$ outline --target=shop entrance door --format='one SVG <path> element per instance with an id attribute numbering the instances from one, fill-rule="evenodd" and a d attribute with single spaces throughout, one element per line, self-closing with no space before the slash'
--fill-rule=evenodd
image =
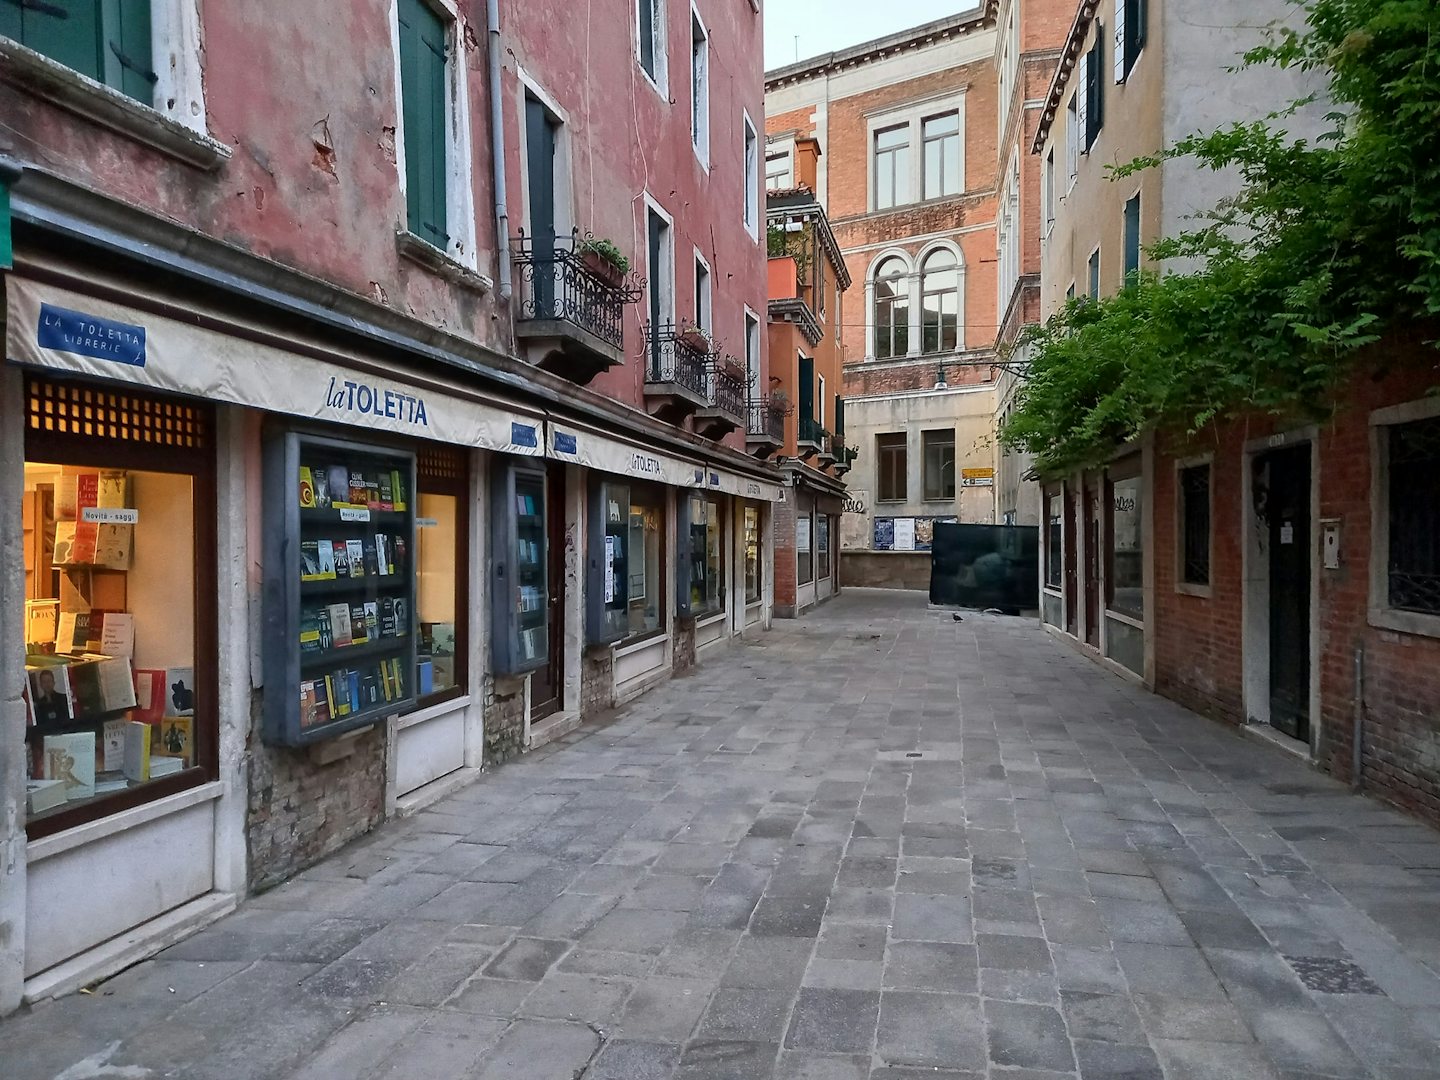
<path id="1" fill-rule="evenodd" d="M 567 537 L 565 483 L 565 467 L 563 463 L 549 462 L 546 472 L 547 558 L 548 597 L 547 601 L 548 661 L 533 674 L 531 690 L 531 723 L 553 714 L 561 708 L 564 679 L 565 562 Z"/>
<path id="2" fill-rule="evenodd" d="M 1100 591 L 1100 502 L 1101 484 L 1099 476 L 1086 476 L 1084 488 L 1084 532 L 1085 545 L 1084 568 L 1085 616 L 1085 642 L 1094 647 L 1099 648 Z"/>
<path id="3" fill-rule="evenodd" d="M 1067 485 L 1065 489 L 1064 542 L 1062 546 L 1064 559 L 1065 625 L 1066 632 L 1073 637 L 1078 637 L 1077 542 L 1079 531 L 1078 519 L 1081 496 L 1074 487 Z"/>
<path id="4" fill-rule="evenodd" d="M 1268 544 L 1270 724 L 1295 739 L 1309 742 L 1310 632 L 1310 474 L 1311 452 L 1308 444 L 1274 451 L 1257 458 L 1255 488 L 1264 494 L 1264 513 Z"/>

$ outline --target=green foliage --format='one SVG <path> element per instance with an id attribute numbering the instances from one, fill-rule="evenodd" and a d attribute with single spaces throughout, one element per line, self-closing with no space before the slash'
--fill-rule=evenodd
<path id="1" fill-rule="evenodd" d="M 580 254 L 591 253 L 608 262 L 622 274 L 628 273 L 630 266 L 629 259 L 623 254 L 615 243 L 607 239 L 591 237 L 580 241 L 575 247 Z"/>
<path id="2" fill-rule="evenodd" d="M 1235 171 L 1242 188 L 1195 229 L 1158 242 L 1150 251 L 1155 260 L 1188 260 L 1200 270 L 1140 278 L 1120 294 L 1096 302 L 1072 301 L 1046 325 L 1031 327 L 1021 342 L 1031 356 L 1015 409 L 1000 435 L 1009 447 L 1035 453 L 1042 470 L 1055 471 L 1104 459 L 1118 444 L 1154 427 L 1195 431 L 1212 421 L 1248 409 L 1319 417 L 1335 407 L 1338 390 L 1354 369 L 1358 348 L 1415 322 L 1440 317 L 1440 10 L 1433 0 L 1305 0 L 1306 24 L 1301 30 L 1276 29 L 1267 44 L 1247 54 L 1244 65 L 1268 64 L 1315 73 L 1327 82 L 1330 130 L 1314 143 L 1290 137 L 1282 123 L 1310 101 L 1297 102 L 1262 122 L 1239 124 L 1185 140 L 1158 156 L 1114 169 L 1117 178 L 1184 157 L 1206 169 Z"/>
<path id="3" fill-rule="evenodd" d="M 782 226 L 772 225 L 767 228 L 767 255 L 771 258 L 790 257 L 796 261 L 798 278 L 803 284 L 809 281 L 808 274 L 811 262 L 811 241 L 809 231 L 787 232 Z"/>

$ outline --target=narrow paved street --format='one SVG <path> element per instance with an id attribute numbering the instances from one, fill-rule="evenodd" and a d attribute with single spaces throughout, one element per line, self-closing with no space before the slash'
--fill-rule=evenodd
<path id="1" fill-rule="evenodd" d="M 930 611 L 917 596 L 853 592 L 810 617 L 709 659 L 702 669 L 639 700 L 607 726 L 589 726 L 412 818 L 392 824 L 194 937 L 97 988 L 0 1023 L 0 1074 L 5 1080 L 479 1077 L 483 1080 L 653 1080 L 1041 1078 L 1440 1078 L 1440 835 L 1319 776 L 1283 752 L 1187 714 L 1076 657 L 1028 621 Z"/>

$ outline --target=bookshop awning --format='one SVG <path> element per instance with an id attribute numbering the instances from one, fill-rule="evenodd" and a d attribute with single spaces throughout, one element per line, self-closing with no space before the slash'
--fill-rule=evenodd
<path id="1" fill-rule="evenodd" d="M 777 484 L 750 478 L 692 459 L 674 456 L 654 448 L 632 443 L 587 425 L 551 418 L 548 422 L 547 456 L 606 472 L 639 480 L 649 480 L 677 487 L 710 490 L 767 501 L 777 501 L 783 498 L 781 487 Z"/>
<path id="2" fill-rule="evenodd" d="M 322 356 L 287 350 L 241 333 L 227 333 L 217 317 L 198 318 L 192 323 L 12 275 L 8 281 L 7 359 L 12 362 L 340 424 L 527 456 L 544 455 L 544 419 L 542 413 L 441 379 L 408 373 L 400 380 L 380 361 L 335 349 Z"/>

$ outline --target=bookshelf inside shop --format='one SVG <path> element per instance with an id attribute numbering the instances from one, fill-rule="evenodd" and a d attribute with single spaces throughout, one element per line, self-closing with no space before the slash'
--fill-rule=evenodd
<path id="1" fill-rule="evenodd" d="M 413 705 L 416 695 L 415 575 L 415 458 L 404 451 L 290 431 L 273 432 L 266 442 L 265 655 L 265 739 L 275 745 L 303 746 L 373 723 Z"/>
<path id="2" fill-rule="evenodd" d="M 549 647 L 545 472 L 526 461 L 505 461 L 498 463 L 492 490 L 492 540 L 494 547 L 493 572 L 496 578 L 492 601 L 494 614 L 493 664 L 496 674 L 521 674 L 543 666 L 548 661 Z"/>

